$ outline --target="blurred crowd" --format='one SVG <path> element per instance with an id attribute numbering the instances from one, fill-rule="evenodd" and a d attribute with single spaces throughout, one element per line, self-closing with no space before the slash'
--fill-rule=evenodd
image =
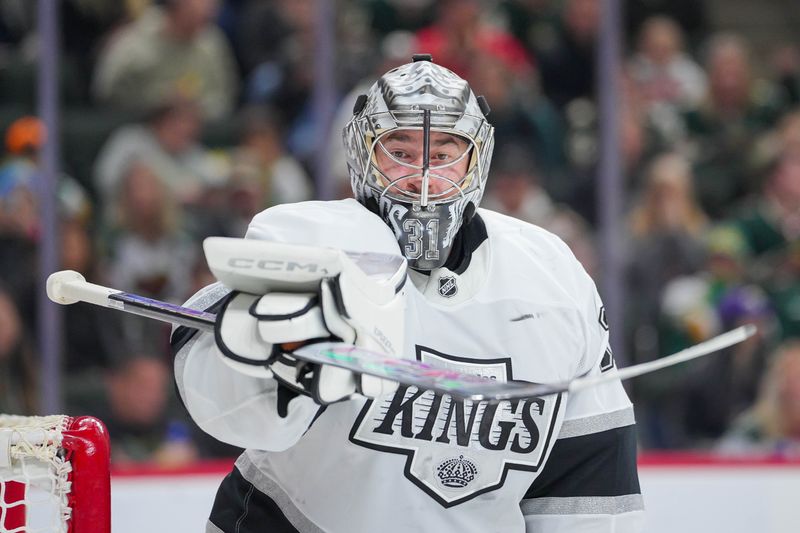
<path id="1" fill-rule="evenodd" d="M 0 412 L 37 413 L 39 359 L 35 332 L 41 214 L 38 208 L 39 152 L 48 135 L 59 135 L 62 149 L 57 195 L 62 268 L 80 271 L 97 283 L 178 303 L 212 280 L 199 246 L 207 235 L 242 236 L 252 215 L 272 205 L 315 199 L 314 161 L 328 123 L 314 112 L 317 5 L 316 0 L 61 0 L 61 132 L 48 132 L 36 115 L 36 66 L 41 47 L 35 28 L 35 1 L 0 0 L 0 116 L 5 152 L 0 167 Z M 660 372 L 630 382 L 642 449 L 702 449 L 734 454 L 800 455 L 800 260 L 800 54 L 796 43 L 775 42 L 772 50 L 755 55 L 746 37 L 712 27 L 703 2 L 625 0 L 625 37 L 620 102 L 627 301 L 622 329 L 628 364 L 654 360 L 744 323 L 757 323 L 759 334 L 725 353 Z M 489 101 L 497 142 L 485 206 L 531 222 L 563 237 L 590 274 L 599 281 L 596 207 L 598 140 L 595 62 L 601 0 L 337 0 L 336 5 L 336 88 L 339 107 L 328 138 L 335 192 L 343 198 L 350 193 L 339 133 L 357 96 L 383 72 L 422 51 L 465 78 Z M 167 326 L 79 304 L 64 308 L 64 400 L 67 413 L 99 415 L 110 428 L 115 462 L 154 461 L 170 465 L 236 451 L 201 434 L 185 416 L 171 385 Z"/>

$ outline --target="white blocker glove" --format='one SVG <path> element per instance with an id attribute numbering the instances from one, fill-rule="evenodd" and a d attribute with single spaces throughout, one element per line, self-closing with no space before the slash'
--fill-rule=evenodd
<path id="1" fill-rule="evenodd" d="M 392 356 L 398 357 L 403 344 L 405 292 L 402 288 L 406 263 L 402 263 L 402 275 L 391 276 L 388 283 L 378 283 L 365 274 L 341 252 L 338 268 L 321 268 L 316 290 L 310 293 L 308 278 L 300 284 L 306 291 L 288 292 L 293 284 L 284 277 L 277 283 L 269 283 L 282 289 L 261 295 L 235 290 L 227 296 L 217 316 L 215 336 L 219 354 L 228 365 L 241 372 L 258 377 L 273 377 L 291 389 L 310 396 L 319 404 L 327 404 L 345 399 L 356 393 L 370 397 L 391 393 L 396 389 L 397 383 L 372 376 L 352 373 L 348 370 L 332 366 L 307 363 L 293 357 L 291 350 L 305 344 L 321 341 L 337 340 Z M 226 284 L 237 283 L 228 272 L 224 274 Z M 253 290 L 254 286 L 251 279 L 238 285 Z M 270 272 L 270 278 L 282 275 Z"/>

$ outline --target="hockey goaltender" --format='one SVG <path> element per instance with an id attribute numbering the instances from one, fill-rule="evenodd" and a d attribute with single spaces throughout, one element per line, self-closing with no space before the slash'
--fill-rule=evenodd
<path id="1" fill-rule="evenodd" d="M 177 385 L 184 403 L 199 426 L 218 439 L 247 449 L 218 489 L 206 532 L 249 533 L 282 532 L 389 533 L 412 532 L 640 532 L 644 516 L 637 472 L 635 426 L 631 404 L 618 380 L 585 390 L 497 404 L 464 401 L 324 365 L 305 365 L 291 355 L 298 346 L 332 338 L 399 357 L 409 357 L 497 380 L 551 383 L 600 374 L 614 367 L 602 304 L 592 281 L 562 241 L 538 227 L 478 207 L 486 185 L 493 148 L 493 128 L 487 120 L 489 106 L 464 80 L 423 55 L 384 74 L 358 102 L 343 135 L 354 199 L 279 205 L 256 215 L 245 238 L 404 257 L 408 270 L 394 291 L 368 295 L 345 275 L 330 278 L 321 273 L 313 289 L 292 290 L 291 285 L 259 294 L 210 285 L 191 298 L 187 306 L 219 313 L 214 334 L 180 326 L 173 333 Z"/>

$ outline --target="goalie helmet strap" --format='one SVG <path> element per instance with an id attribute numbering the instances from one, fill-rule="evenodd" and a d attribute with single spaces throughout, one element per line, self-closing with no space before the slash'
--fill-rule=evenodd
<path id="1" fill-rule="evenodd" d="M 457 235 L 454 244 L 454 249 L 444 266 L 455 273 L 461 275 L 466 271 L 470 264 L 473 252 L 488 238 L 488 236 L 484 222 L 479 215 L 475 214 L 468 223 L 467 221 Z"/>

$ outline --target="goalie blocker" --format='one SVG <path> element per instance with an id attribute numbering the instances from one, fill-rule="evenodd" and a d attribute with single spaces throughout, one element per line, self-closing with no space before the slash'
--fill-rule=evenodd
<path id="1" fill-rule="evenodd" d="M 214 330 L 218 354 L 226 364 L 243 373 L 257 377 L 273 377 L 294 391 L 312 396 L 317 403 L 324 405 L 345 399 L 354 393 L 372 397 L 393 392 L 397 386 L 396 382 L 365 374 L 356 374 L 346 369 L 306 362 L 293 357 L 292 350 L 306 344 L 323 341 L 339 341 L 392 357 L 400 357 L 404 332 L 406 261 L 400 256 L 356 254 L 349 255 L 340 250 L 227 238 L 209 238 L 204 241 L 204 249 L 211 272 L 232 291 L 222 302 Z"/>

